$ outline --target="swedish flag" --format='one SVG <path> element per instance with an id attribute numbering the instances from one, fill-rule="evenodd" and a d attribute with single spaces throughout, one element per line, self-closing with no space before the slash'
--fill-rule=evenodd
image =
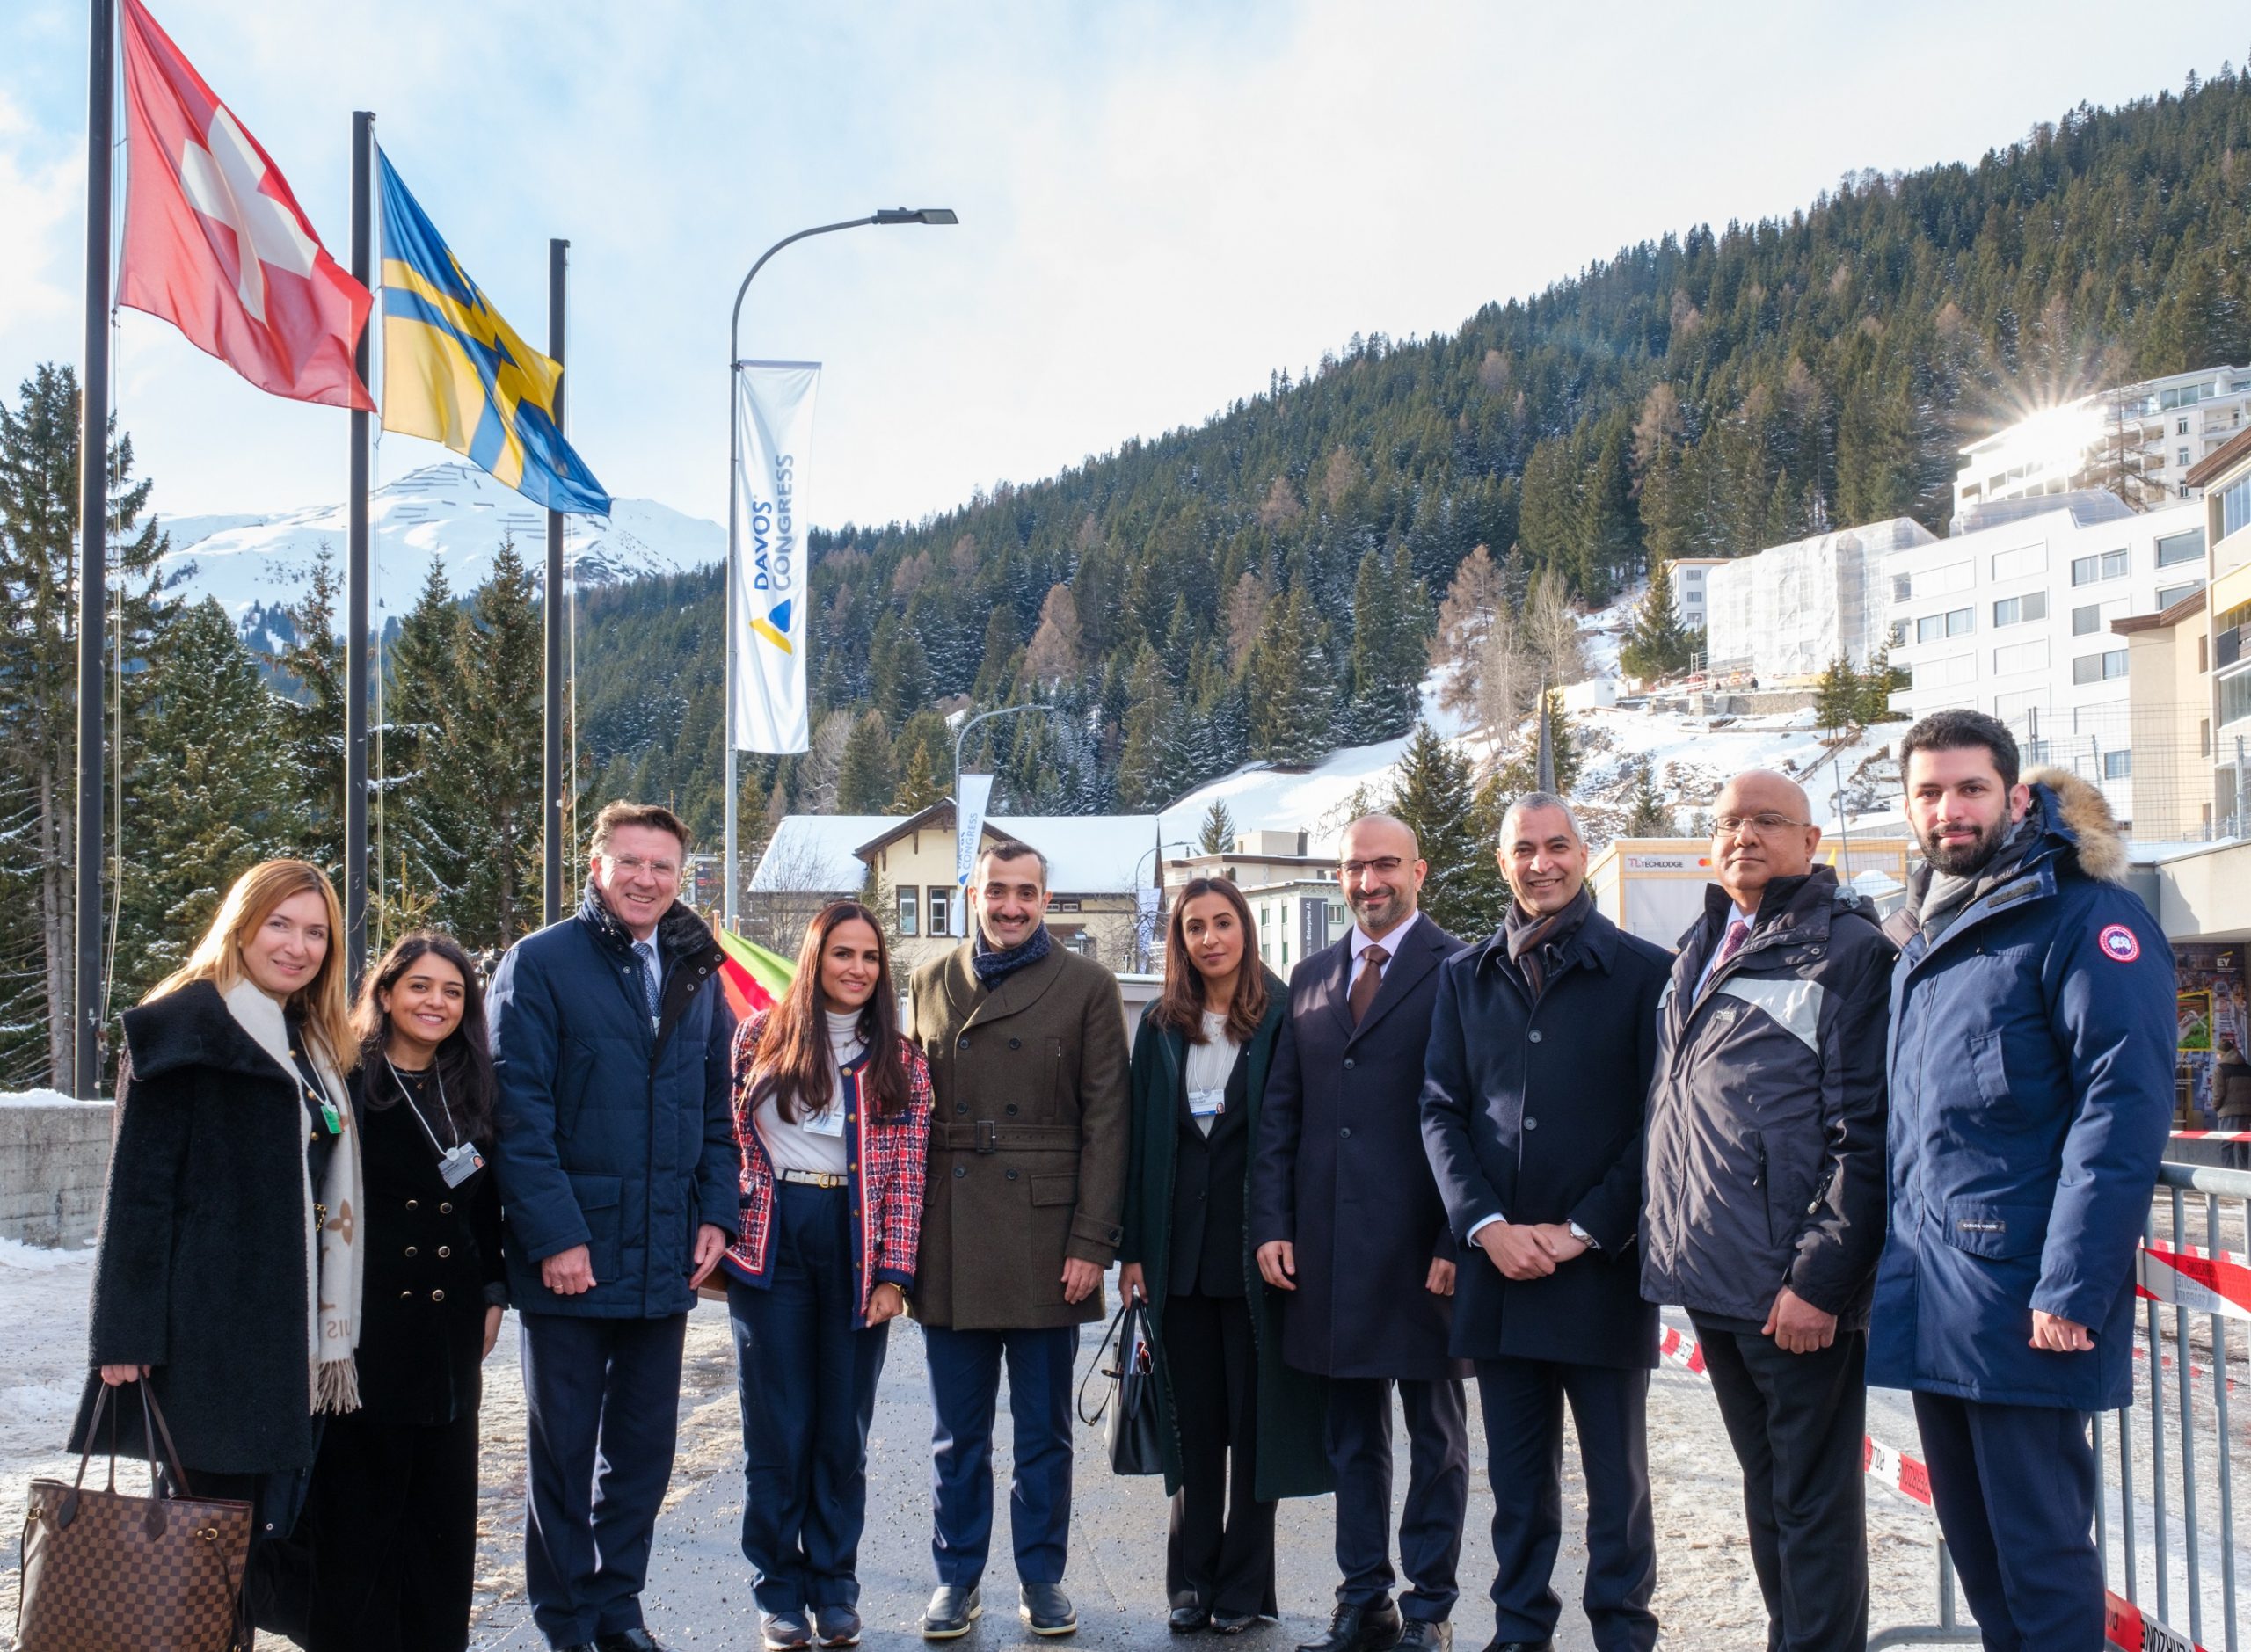
<path id="1" fill-rule="evenodd" d="M 491 307 L 404 186 L 386 156 L 379 156 L 382 218 L 382 304 L 383 319 L 382 428 L 434 440 L 465 456 L 535 503 L 558 512 L 608 514 L 611 499 L 564 437 L 553 416 L 562 366 L 528 346 Z"/>

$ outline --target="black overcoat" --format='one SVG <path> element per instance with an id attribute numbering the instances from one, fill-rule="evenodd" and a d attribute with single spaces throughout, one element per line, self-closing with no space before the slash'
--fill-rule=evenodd
<path id="1" fill-rule="evenodd" d="M 305 1113 L 298 1083 L 236 1019 L 215 986 L 200 981 L 123 1013 L 125 1054 L 91 1308 L 90 1365 L 144 1364 L 186 1467 L 229 1474 L 255 1474 L 310 1466 L 315 1449 L 307 1332 Z M 126 1392 L 120 1412 L 120 1448 L 142 1456 L 141 1406 Z M 99 1377 L 89 1376 L 69 1446 L 79 1451 Z"/>
<path id="2" fill-rule="evenodd" d="M 1641 1299 L 1636 1230 L 1642 1205 L 1643 1116 L 1657 1044 L 1657 1003 L 1672 964 L 1669 955 L 1592 912 L 1557 950 L 1536 1006 L 1501 934 L 1446 964 L 1438 988 L 1421 1102 L 1422 1136 L 1464 1259 L 1458 1276 L 1452 1351 L 1468 1358 L 1519 1357 L 1627 1368 L 1656 1365 L 1657 1310 Z M 1467 1239 L 1472 1227 L 1494 1214 L 1522 1223 L 1579 1223 L 1599 1246 L 1538 1280 L 1510 1281 Z"/>
<path id="3" fill-rule="evenodd" d="M 1159 1348 L 1164 1348 L 1163 1316 L 1172 1279 L 1176 1179 L 1186 1115 L 1182 1083 L 1187 1044 L 1180 1031 L 1159 1028 L 1145 1016 L 1136 1031 L 1132 1055 L 1133 1127 L 1120 1262 L 1142 1265 Z M 1238 1262 L 1254 1336 L 1257 1378 L 1255 1493 L 1262 1499 L 1322 1495 L 1335 1487 L 1324 1447 L 1327 1389 L 1320 1379 L 1287 1365 L 1281 1349 L 1281 1293 L 1265 1287 L 1254 1263 L 1247 1230 L 1239 1235 Z M 1255 1141 L 1271 1065 L 1287 1010 L 1284 983 L 1270 976 L 1268 1012 L 1238 1059 L 1245 1079 L 1243 1127 Z M 1176 1416 L 1168 1368 L 1158 1387 L 1167 1490 L 1179 1489 L 1182 1471 Z"/>
<path id="4" fill-rule="evenodd" d="M 1417 1104 L 1440 966 L 1462 943 L 1421 916 L 1401 940 L 1373 1002 L 1356 1029 L 1346 1007 L 1352 936 L 1305 958 L 1290 979 L 1290 1009 L 1266 1088 L 1252 1177 L 1251 1235 L 1254 1248 L 1277 1239 L 1293 1243 L 1298 1289 L 1284 1297 L 1283 1353 L 1290 1365 L 1327 1376 L 1431 1379 L 1466 1374 L 1447 1355 L 1452 1304 L 1425 1289 L 1431 1263 L 1455 1251 L 1419 1134 Z"/>
<path id="5" fill-rule="evenodd" d="M 458 1187 L 448 1187 L 439 1171 L 437 1153 L 379 1060 L 354 1075 L 353 1088 L 363 1151 L 366 1250 L 361 1333 L 356 1357 L 362 1407 L 371 1420 L 400 1424 L 441 1424 L 476 1415 L 480 1404 L 485 1307 L 507 1303 L 499 1195 L 489 1165 Z M 389 1104 L 368 1106 L 371 1096 Z"/>

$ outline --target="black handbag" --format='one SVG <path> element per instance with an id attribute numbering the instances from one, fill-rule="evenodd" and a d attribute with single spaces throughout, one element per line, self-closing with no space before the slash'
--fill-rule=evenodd
<path id="1" fill-rule="evenodd" d="M 1113 1473 L 1122 1475 L 1156 1475 L 1164 1472 L 1157 1391 L 1159 1353 L 1144 1301 L 1131 1297 L 1120 1306 L 1079 1389 L 1079 1420 L 1089 1425 L 1107 1420 L 1106 1443 Z M 1098 1411 L 1089 1417 L 1083 1409 L 1086 1383 L 1098 1372 L 1111 1380 L 1111 1389 Z M 1102 1361 L 1114 1343 L 1118 1348 L 1117 1364 L 1105 1367 Z"/>

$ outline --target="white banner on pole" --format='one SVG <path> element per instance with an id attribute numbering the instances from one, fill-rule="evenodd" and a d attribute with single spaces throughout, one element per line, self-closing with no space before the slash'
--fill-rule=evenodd
<path id="1" fill-rule="evenodd" d="M 961 896 L 957 905 L 957 935 L 965 937 L 970 934 L 968 913 L 969 890 L 994 780 L 992 774 L 964 773 L 958 775 L 957 852 L 957 877 Z"/>
<path id="2" fill-rule="evenodd" d="M 820 368 L 819 363 L 743 362 L 737 371 L 740 448 L 732 502 L 739 533 L 729 622 L 734 636 L 737 667 L 731 690 L 737 749 L 770 753 L 803 753 L 809 745 L 806 662 L 809 571 L 804 540 L 809 525 L 805 492 Z"/>

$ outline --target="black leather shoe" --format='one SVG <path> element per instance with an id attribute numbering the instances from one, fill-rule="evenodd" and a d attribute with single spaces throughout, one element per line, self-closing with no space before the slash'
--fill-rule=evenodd
<path id="1" fill-rule="evenodd" d="M 1395 1644 L 1400 1652 L 1452 1652 L 1452 1634 L 1450 1622 L 1410 1619 L 1405 1620 L 1401 1635 Z"/>
<path id="2" fill-rule="evenodd" d="M 1256 1626 L 1259 1620 L 1257 1614 L 1237 1614 L 1215 1612 L 1212 1616 L 1210 1627 L 1214 1633 L 1223 1635 L 1234 1635 L 1244 1633 Z"/>
<path id="3" fill-rule="evenodd" d="M 1036 1634 L 1047 1637 L 1068 1635 L 1075 1632 L 1078 1626 L 1073 1604 L 1060 1585 L 1052 1583 L 1023 1583 L 1020 1587 L 1019 1615 Z"/>
<path id="4" fill-rule="evenodd" d="M 1555 1644 L 1552 1639 L 1537 1642 L 1518 1641 L 1504 1641 L 1497 1640 L 1488 1643 L 1483 1652 L 1555 1652 Z"/>
<path id="5" fill-rule="evenodd" d="M 1172 1607 L 1169 1612 L 1168 1627 L 1171 1634 L 1183 1634 L 1200 1633 L 1213 1623 L 1213 1614 L 1199 1603 L 1187 1605 Z"/>
<path id="6" fill-rule="evenodd" d="M 925 1640 L 944 1640 L 956 1638 L 966 1633 L 981 1612 L 981 1597 L 978 1586 L 940 1585 L 934 1592 L 925 1612 L 920 1632 Z"/>
<path id="7" fill-rule="evenodd" d="M 815 1638 L 819 1646 L 827 1648 L 849 1648 L 859 1644 L 863 1629 L 862 1619 L 854 1606 L 833 1605 L 817 1607 L 815 1612 Z"/>
<path id="8" fill-rule="evenodd" d="M 1389 1652 L 1401 1638 L 1402 1621 L 1395 1604 L 1386 1599 L 1373 1602 L 1339 1605 L 1333 1611 L 1329 1631 L 1322 1641 L 1300 1645 L 1295 1652 Z"/>
<path id="9" fill-rule="evenodd" d="M 594 1644 L 596 1652 L 665 1652 L 664 1648 L 651 1636 L 645 1627 L 637 1627 L 597 1635 Z"/>

